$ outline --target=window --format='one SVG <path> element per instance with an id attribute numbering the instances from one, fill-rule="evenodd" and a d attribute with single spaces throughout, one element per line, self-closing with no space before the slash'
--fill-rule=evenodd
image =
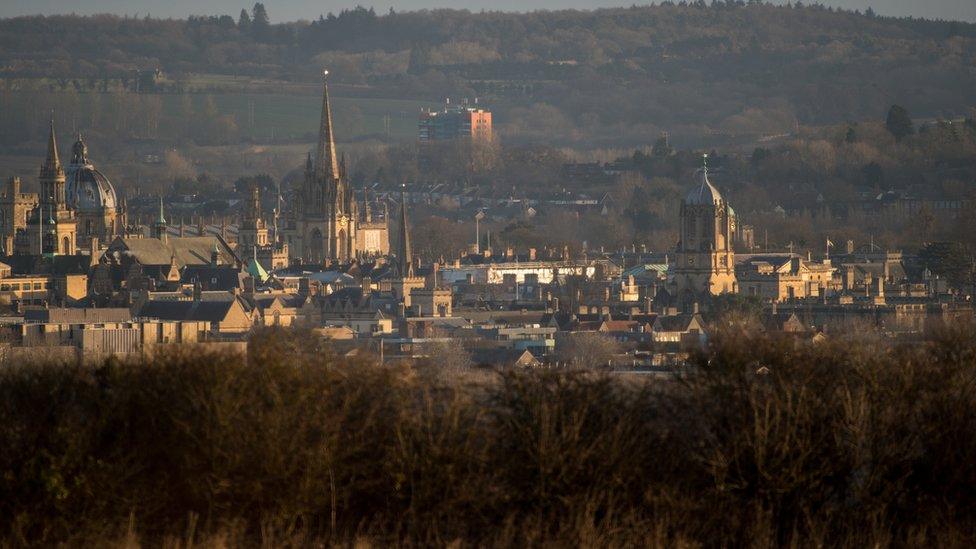
<path id="1" fill-rule="evenodd" d="M 37 282 L 33 283 L 33 288 L 34 290 L 38 290 L 42 289 L 42 285 L 40 282 Z"/>

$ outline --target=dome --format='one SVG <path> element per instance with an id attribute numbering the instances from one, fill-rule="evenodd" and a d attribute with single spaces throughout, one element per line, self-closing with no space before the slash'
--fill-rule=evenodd
<path id="1" fill-rule="evenodd" d="M 722 197 L 716 187 L 709 182 L 707 170 L 703 168 L 696 172 L 699 182 L 693 189 L 689 191 L 685 198 L 686 205 L 717 205 L 721 203 Z"/>
<path id="2" fill-rule="evenodd" d="M 117 205 L 116 194 L 114 188 L 109 180 L 91 164 L 87 157 L 87 148 L 80 136 L 72 148 L 72 155 L 71 162 L 66 170 L 66 199 L 69 207 L 79 212 L 99 213 L 104 209 L 113 210 Z"/>

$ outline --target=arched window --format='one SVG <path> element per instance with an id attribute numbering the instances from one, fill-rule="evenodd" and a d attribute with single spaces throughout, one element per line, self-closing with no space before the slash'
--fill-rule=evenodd
<path id="1" fill-rule="evenodd" d="M 65 236 L 62 241 L 62 254 L 66 255 L 70 254 L 70 246 L 71 242 L 69 236 Z"/>

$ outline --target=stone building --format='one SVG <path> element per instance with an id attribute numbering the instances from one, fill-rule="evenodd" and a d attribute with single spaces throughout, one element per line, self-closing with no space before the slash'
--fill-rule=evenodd
<path id="1" fill-rule="evenodd" d="M 279 240 L 277 232 L 272 234 L 261 214 L 261 205 L 259 188 L 255 184 L 252 188 L 252 193 L 243 210 L 238 231 L 237 246 L 237 254 L 242 260 L 255 262 L 265 271 L 272 271 L 288 267 L 289 261 L 289 248 L 287 243 Z"/>
<path id="2" fill-rule="evenodd" d="M 805 259 L 794 254 L 765 254 L 743 258 L 736 267 L 736 276 L 740 291 L 743 295 L 760 297 L 764 300 L 776 302 L 792 299 L 798 299 L 812 297 L 824 297 L 833 287 L 833 274 L 835 269 L 828 260 L 817 262 Z"/>
<path id="3" fill-rule="evenodd" d="M 109 242 L 116 236 L 122 236 L 126 222 L 125 208 L 118 199 L 113 184 L 89 160 L 87 146 L 80 135 L 72 147 L 71 161 L 66 169 L 66 200 L 68 208 L 74 211 L 78 224 L 77 246 L 86 249 L 94 237 L 101 242 Z"/>
<path id="4" fill-rule="evenodd" d="M 77 219 L 73 210 L 69 208 L 67 201 L 65 171 L 60 161 L 52 118 L 48 142 L 47 155 L 39 173 L 40 193 L 38 205 L 28 216 L 27 226 L 15 243 L 15 252 L 25 254 L 54 255 L 75 255 L 77 244 Z"/>
<path id="5" fill-rule="evenodd" d="M 733 232 L 733 221 L 734 213 L 717 189 L 709 180 L 707 163 L 698 172 L 698 184 L 687 194 L 680 207 L 680 238 L 677 248 L 676 261 L 670 265 L 668 276 L 669 290 L 672 296 L 685 306 L 703 296 L 737 292 L 737 283 L 734 269 Z"/>
<path id="6" fill-rule="evenodd" d="M 17 234 L 26 230 L 29 215 L 37 206 L 39 201 L 37 193 L 21 193 L 21 180 L 17 177 L 11 177 L 7 182 L 0 197 L 0 236 L 3 255 L 11 255 L 14 251 Z"/>
<path id="7" fill-rule="evenodd" d="M 358 206 L 346 178 L 344 161 L 339 162 L 336 151 L 327 82 L 323 81 L 323 93 L 319 137 L 314 156 L 309 154 L 307 158 L 303 183 L 293 208 L 291 219 L 286 220 L 284 233 L 291 257 L 303 263 L 318 264 L 335 261 L 344 262 L 366 255 L 379 255 L 388 245 L 374 240 L 383 238 L 387 233 L 372 228 L 373 232 L 362 234 L 360 230 L 361 221 Z M 369 243 L 360 242 L 360 235 L 370 239 Z"/>

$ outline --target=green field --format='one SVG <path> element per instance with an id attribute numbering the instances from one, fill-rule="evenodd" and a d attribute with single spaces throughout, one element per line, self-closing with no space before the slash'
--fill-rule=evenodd
<path id="1" fill-rule="evenodd" d="M 264 142 L 314 138 L 318 127 L 322 97 L 310 87 L 305 94 L 225 91 L 179 94 L 144 94 L 0 89 L 0 142 L 9 146 L 25 141 L 43 139 L 50 111 L 55 109 L 57 125 L 61 131 L 94 133 L 168 141 L 185 138 L 208 140 L 194 129 L 200 120 L 215 116 L 230 117 L 234 134 L 219 142 L 250 140 Z M 419 110 L 435 105 L 424 101 L 333 96 L 332 103 L 335 130 L 339 141 L 353 141 L 367 136 L 410 139 L 415 137 Z"/>
<path id="2" fill-rule="evenodd" d="M 281 139 L 293 139 L 317 133 L 322 99 L 318 96 L 253 94 L 221 94 L 212 96 L 220 113 L 235 115 L 241 135 L 247 135 L 260 140 L 272 138 Z M 416 137 L 418 114 L 421 108 L 435 105 L 421 101 L 341 97 L 333 97 L 332 102 L 335 130 L 339 139 L 343 141 L 353 140 L 368 135 L 387 135 L 396 140 Z M 178 109 L 179 98 L 175 96 L 165 96 L 164 104 L 170 109 Z M 196 103 L 203 104 L 204 96 L 196 95 L 194 99 Z"/>

